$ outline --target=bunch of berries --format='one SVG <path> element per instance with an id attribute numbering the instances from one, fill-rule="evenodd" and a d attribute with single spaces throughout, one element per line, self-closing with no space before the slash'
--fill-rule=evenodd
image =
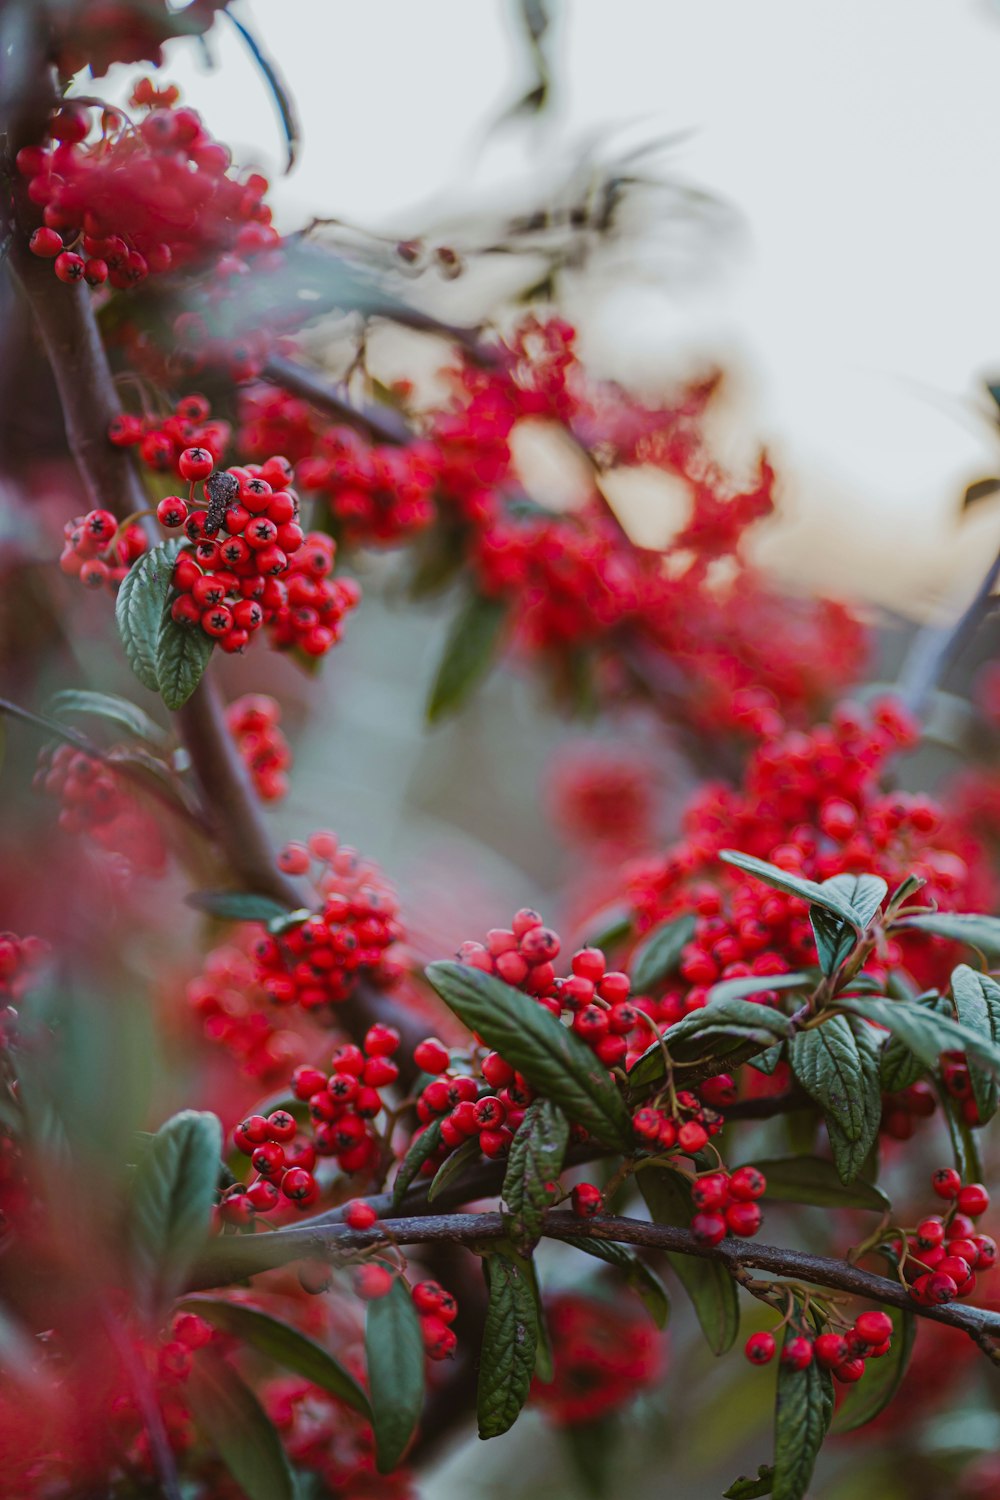
<path id="1" fill-rule="evenodd" d="M 350 430 L 333 428 L 321 434 L 318 455 L 303 459 L 297 469 L 297 478 L 303 489 L 325 495 L 331 516 L 347 541 L 381 544 L 395 543 L 426 527 L 434 519 L 435 451 L 432 445 L 418 441 L 405 446 L 367 446 Z"/>
<path id="2" fill-rule="evenodd" d="M 289 1110 L 277 1109 L 266 1116 L 253 1114 L 241 1121 L 233 1131 L 233 1145 L 250 1159 L 254 1175 L 248 1183 L 237 1182 L 224 1191 L 216 1210 L 217 1228 L 253 1229 L 257 1215 L 266 1215 L 293 1208 L 299 1212 L 307 1212 L 320 1197 L 320 1187 L 314 1175 L 317 1157 L 317 1147 L 306 1135 L 300 1135 L 298 1123 Z"/>
<path id="3" fill-rule="evenodd" d="M 704 1148 L 710 1138 L 720 1131 L 724 1122 L 722 1116 L 711 1101 L 730 1103 L 735 1099 L 736 1092 L 730 1075 L 719 1075 L 699 1087 L 698 1091 L 678 1090 L 668 1104 L 646 1105 L 636 1111 L 632 1120 L 634 1133 L 650 1150 L 667 1151 L 678 1147 L 681 1153 L 694 1156 Z"/>
<path id="4" fill-rule="evenodd" d="M 867 1359 L 883 1357 L 890 1350 L 893 1327 L 891 1318 L 882 1311 L 866 1311 L 859 1315 L 852 1326 L 845 1328 L 843 1332 L 827 1331 L 814 1337 L 804 1324 L 798 1334 L 785 1338 L 781 1353 L 781 1362 L 794 1370 L 804 1370 L 814 1361 L 832 1372 L 835 1379 L 844 1384 L 854 1383 L 863 1376 Z M 774 1334 L 760 1331 L 750 1336 L 745 1345 L 745 1355 L 751 1364 L 766 1365 L 773 1358 L 776 1348 Z"/>
<path id="5" fill-rule="evenodd" d="M 425 1280 L 414 1285 L 410 1290 L 411 1299 L 418 1316 L 425 1352 L 428 1358 L 437 1361 L 450 1357 L 456 1348 L 457 1338 L 451 1326 L 458 1314 L 458 1305 L 454 1296 L 434 1280 Z M 388 1294 L 395 1280 L 394 1274 L 380 1264 L 369 1263 L 360 1267 L 355 1275 L 355 1291 L 365 1301 L 376 1300 Z M 372 1210 L 372 1218 L 364 1224 L 354 1224 L 349 1208 L 344 1218 L 355 1227 L 367 1227 L 376 1219 Z"/>
<path id="6" fill-rule="evenodd" d="M 893 1094 L 883 1094 L 882 1099 L 882 1115 L 879 1130 L 890 1138 L 901 1141 L 910 1139 L 916 1130 L 918 1121 L 933 1116 L 937 1108 L 937 1100 L 933 1090 L 927 1082 L 921 1080 Z"/>
<path id="7" fill-rule="evenodd" d="M 665 1344 L 635 1300 L 622 1293 L 608 1299 L 568 1291 L 545 1298 L 546 1324 L 552 1344 L 553 1370 L 551 1382 L 545 1383 L 536 1378 L 532 1386 L 532 1399 L 558 1427 L 572 1427 L 596 1421 L 629 1404 L 638 1393 L 659 1381 L 665 1369 Z"/>
<path id="8" fill-rule="evenodd" d="M 44 962 L 49 952 L 48 944 L 41 938 L 31 935 L 20 937 L 11 931 L 0 932 L 0 1000 L 7 1004 L 19 1001 L 30 987 L 33 976 Z"/>
<path id="9" fill-rule="evenodd" d="M 352 1408 L 325 1389 L 299 1377 L 282 1377 L 266 1382 L 261 1391 L 262 1402 L 295 1468 L 315 1477 L 322 1494 L 357 1496 L 359 1500 L 417 1500 L 408 1469 L 401 1467 L 384 1476 L 377 1471 L 375 1442 L 371 1426 Z M 353 1375 L 361 1380 L 364 1374 L 364 1362 L 360 1357 L 347 1361 Z M 343 1336 L 339 1329 L 334 1346 L 342 1359 Z"/>
<path id="10" fill-rule="evenodd" d="M 481 1081 L 468 1071 L 452 1067 L 449 1052 L 437 1038 L 429 1037 L 419 1043 L 414 1052 L 414 1062 L 422 1072 L 436 1075 L 421 1089 L 416 1106 L 419 1126 L 412 1139 L 417 1140 L 432 1123 L 438 1122 L 440 1146 L 421 1166 L 422 1175 L 432 1175 L 449 1153 L 473 1138 L 485 1156 L 494 1159 L 505 1154 L 534 1094 L 523 1078 L 495 1052 L 488 1053 L 480 1063 Z"/>
<path id="11" fill-rule="evenodd" d="M 766 1178 L 760 1170 L 752 1166 L 744 1166 L 736 1169 L 730 1174 L 722 1170 L 705 1173 L 696 1178 L 691 1187 L 692 1202 L 696 1210 L 691 1223 L 691 1232 L 701 1244 L 716 1245 L 729 1233 L 742 1237 L 754 1237 L 761 1227 L 762 1215 L 757 1201 L 766 1191 Z"/>
<path id="12" fill-rule="evenodd" d="M 279 726 L 281 715 L 280 705 L 267 695 L 251 694 L 235 699 L 226 709 L 226 721 L 259 796 L 265 802 L 278 801 L 286 795 L 288 788 L 288 772 L 292 763 L 292 751 Z"/>
<path id="13" fill-rule="evenodd" d="M 945 1216 L 928 1216 L 906 1238 L 905 1246 L 899 1245 L 903 1275 L 909 1280 L 912 1300 L 923 1306 L 934 1306 L 970 1296 L 976 1285 L 976 1273 L 992 1269 L 998 1257 L 997 1243 L 991 1236 L 977 1233 L 974 1221 L 987 1211 L 990 1201 L 988 1191 L 979 1183 L 964 1184 L 954 1168 L 940 1168 L 932 1174 L 932 1186 L 936 1194 L 950 1204 Z"/>
<path id="14" fill-rule="evenodd" d="M 360 591 L 354 581 L 332 578 L 336 544 L 323 533 L 304 534 L 298 522 L 298 498 L 285 487 L 291 475 L 287 461 L 276 456 L 263 465 L 215 471 L 213 455 L 205 448 L 190 448 L 181 453 L 177 468 L 190 485 L 190 497 L 170 496 L 159 502 L 156 518 L 168 528 L 184 527 L 188 541 L 174 565 L 172 616 L 177 623 L 199 627 L 229 653 L 243 651 L 253 634 L 267 623 L 277 649 L 297 649 L 312 657 L 322 656 L 339 639 L 342 617 L 360 601 Z M 195 486 L 204 480 L 204 504 L 195 505 Z"/>
<path id="15" fill-rule="evenodd" d="M 42 746 L 31 786 L 37 793 L 60 800 L 59 826 L 64 832 L 75 835 L 85 834 L 107 853 L 119 856 L 135 873 L 160 874 L 166 864 L 166 847 L 163 832 L 157 819 L 133 797 L 111 766 L 67 743 Z"/>
<path id="16" fill-rule="evenodd" d="M 268 181 L 254 172 L 242 180 L 231 172 L 231 152 L 208 135 L 196 110 L 163 101 L 147 79 L 137 85 L 131 104 L 147 111 L 136 126 L 120 111 L 104 107 L 97 135 L 90 107 L 67 100 L 50 119 L 45 142 L 20 149 L 16 161 L 29 200 L 42 210 L 43 225 L 32 234 L 29 247 L 36 255 L 53 261 L 56 276 L 63 281 L 128 290 L 152 274 L 194 268 L 212 260 L 212 277 L 220 290 L 231 290 L 256 259 L 258 268 L 270 265 L 280 241 L 264 199 Z"/>
<path id="17" fill-rule="evenodd" d="M 63 548 L 59 560 L 60 569 L 69 576 L 76 577 L 89 589 L 105 588 L 114 594 L 132 564 L 147 550 L 148 542 L 142 527 L 134 523 L 121 527 L 112 513 L 103 509 L 94 509 L 65 523 Z"/>
<path id="18" fill-rule="evenodd" d="M 322 901 L 319 911 L 278 934 L 260 932 L 252 946 L 257 981 L 273 1004 L 283 1006 L 297 1005 L 310 1012 L 326 1011 L 349 998 L 362 974 L 377 985 L 386 987 L 398 981 L 403 970 L 390 951 L 403 935 L 395 894 L 375 866 L 362 860 L 355 849 L 340 845 L 332 832 L 317 832 L 304 844 L 287 844 L 278 857 L 279 867 L 287 874 L 300 877 L 312 872 L 312 882 Z"/>
<path id="19" fill-rule="evenodd" d="M 271 1007 L 267 1006 L 256 982 L 256 965 L 249 951 L 252 938 L 249 933 L 242 933 L 243 948 L 227 944 L 207 954 L 202 972 L 187 983 L 187 1001 L 201 1021 L 205 1039 L 226 1049 L 248 1077 L 267 1084 L 277 1084 L 304 1055 L 304 1039 L 295 1032 L 276 1026 Z"/>
<path id="20" fill-rule="evenodd" d="M 212 419 L 210 404 L 204 396 L 193 393 L 179 399 L 169 417 L 141 416 L 126 412 L 120 413 L 109 425 L 108 436 L 111 443 L 118 448 L 136 447 L 141 462 L 156 473 L 171 473 L 184 478 L 180 466 L 181 455 L 189 448 L 205 449 L 212 455 L 214 466 L 219 464 L 230 440 L 230 424 L 220 419 Z"/>

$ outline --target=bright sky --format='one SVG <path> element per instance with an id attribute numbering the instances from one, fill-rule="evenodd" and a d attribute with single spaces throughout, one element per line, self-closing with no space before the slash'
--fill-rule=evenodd
<path id="1" fill-rule="evenodd" d="M 1000 59 L 1000 5 L 991 0 L 634 0 L 562 0 L 558 110 L 543 136 L 515 135 L 504 151 L 477 152 L 486 126 L 516 93 L 519 63 L 507 0 L 242 0 L 242 11 L 282 66 L 300 107 L 305 141 L 300 163 L 278 196 L 287 217 L 314 212 L 405 228 L 434 204 L 452 209 L 518 166 L 515 146 L 534 162 L 592 130 L 638 138 L 691 128 L 675 159 L 685 177 L 730 201 L 746 223 L 726 274 L 693 288 L 646 289 L 618 307 L 615 359 L 620 370 L 674 371 L 683 352 L 734 359 L 753 407 L 753 428 L 774 445 L 786 470 L 800 540 L 771 549 L 786 565 L 820 518 L 828 525 L 816 576 L 854 567 L 860 541 L 874 569 L 874 592 L 946 595 L 954 581 L 983 570 L 1000 531 L 1000 510 L 988 504 L 956 542 L 951 521 L 956 492 L 1000 463 L 1000 447 L 970 413 L 978 376 L 1000 367 L 997 263 L 1000 231 L 995 118 Z M 270 104 L 235 34 L 221 21 L 213 46 L 222 68 L 207 75 L 190 46 L 175 48 L 170 71 L 216 132 L 274 168 L 281 146 Z"/>

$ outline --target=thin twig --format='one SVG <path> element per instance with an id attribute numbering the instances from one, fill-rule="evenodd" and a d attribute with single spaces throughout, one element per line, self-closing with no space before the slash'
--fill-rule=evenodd
<path id="1" fill-rule="evenodd" d="M 388 406 L 360 405 L 347 400 L 321 374 L 283 356 L 273 355 L 267 359 L 262 372 L 266 379 L 334 416 L 337 420 L 372 440 L 392 445 L 405 445 L 415 436 L 404 418 Z"/>

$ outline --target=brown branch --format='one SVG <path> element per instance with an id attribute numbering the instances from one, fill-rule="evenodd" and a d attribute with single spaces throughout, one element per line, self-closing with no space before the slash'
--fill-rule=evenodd
<path id="1" fill-rule="evenodd" d="M 368 404 L 361 406 L 348 401 L 320 374 L 295 361 L 273 354 L 267 359 L 262 372 L 265 379 L 302 398 L 333 416 L 342 423 L 372 440 L 393 445 L 404 445 L 412 439 L 413 433 L 403 417 L 390 407 Z"/>
<path id="2" fill-rule="evenodd" d="M 953 1303 L 937 1307 L 917 1306 L 903 1285 L 843 1261 L 776 1246 L 728 1238 L 713 1247 L 701 1244 L 688 1229 L 615 1216 L 602 1216 L 584 1221 L 565 1211 L 551 1211 L 545 1215 L 542 1235 L 558 1240 L 589 1238 L 688 1255 L 722 1264 L 733 1272 L 748 1267 L 887 1304 L 960 1329 L 980 1341 L 1000 1337 L 1000 1312 Z M 357 1231 L 342 1223 L 310 1224 L 279 1230 L 262 1237 L 269 1247 L 268 1259 L 275 1265 L 300 1258 L 354 1253 L 384 1243 L 423 1244 L 442 1242 L 469 1244 L 505 1237 L 510 1231 L 503 1215 L 493 1212 L 470 1214 L 444 1214 L 383 1220 L 369 1230 Z"/>

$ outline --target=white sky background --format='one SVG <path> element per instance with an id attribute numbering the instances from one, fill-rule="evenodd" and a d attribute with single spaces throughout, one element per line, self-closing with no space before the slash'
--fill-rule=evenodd
<path id="1" fill-rule="evenodd" d="M 793 524 L 764 548 L 778 565 L 822 582 L 859 580 L 862 590 L 892 601 L 946 599 L 984 569 L 1000 534 L 1000 509 L 991 501 L 956 536 L 954 499 L 964 484 L 1000 467 L 1000 446 L 972 417 L 979 375 L 1000 368 L 1000 190 L 997 163 L 1000 4 L 982 0 L 562 0 L 556 114 L 540 135 L 515 131 L 482 153 L 485 130 L 522 83 L 506 0 L 243 0 L 241 11 L 278 61 L 297 100 L 305 137 L 300 162 L 276 197 L 286 222 L 323 213 L 406 231 L 434 212 L 488 200 L 488 189 L 594 129 L 635 139 L 693 129 L 672 160 L 687 179 L 728 199 L 746 223 L 723 275 L 666 291 L 649 288 L 616 298 L 591 330 L 594 352 L 618 374 L 666 375 L 716 354 L 736 366 L 744 416 L 780 458 Z M 232 29 L 220 22 L 211 45 L 222 67 L 208 75 L 190 44 L 173 46 L 169 70 L 215 133 L 273 169 L 281 157 L 272 105 Z"/>

